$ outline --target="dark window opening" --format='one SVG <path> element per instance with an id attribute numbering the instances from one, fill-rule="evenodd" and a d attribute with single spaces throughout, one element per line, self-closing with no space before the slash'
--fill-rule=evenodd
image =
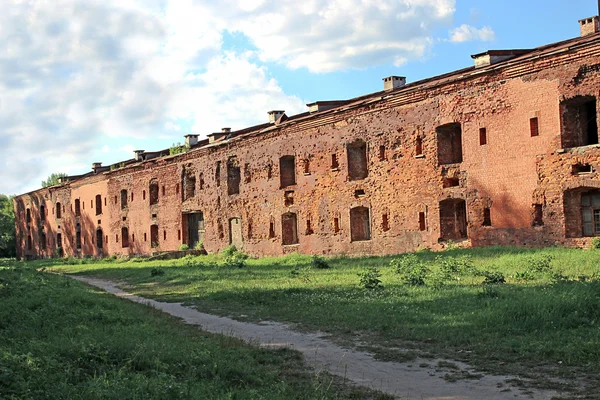
<path id="1" fill-rule="evenodd" d="M 157 218 L 157 214 L 155 213 L 150 216 L 154 219 Z"/>
<path id="2" fill-rule="evenodd" d="M 122 219 L 122 221 L 126 221 L 127 217 L 125 216 L 123 216 Z"/>
<path id="3" fill-rule="evenodd" d="M 62 234 L 60 233 L 59 232 L 56 236 L 56 245 L 57 249 L 62 249 Z"/>
<path id="4" fill-rule="evenodd" d="M 312 220 L 308 219 L 306 221 L 306 230 L 305 234 L 308 235 L 310 235 L 314 233 L 314 232 L 311 225 L 311 221 Z"/>
<path id="5" fill-rule="evenodd" d="M 163 230 L 163 240 L 167 241 L 166 240 L 167 238 L 167 234 L 166 230 Z"/>
<path id="6" fill-rule="evenodd" d="M 288 155 L 280 158 L 279 162 L 280 172 L 280 187 L 283 188 L 293 185 L 295 185 L 296 181 L 295 170 L 295 156 Z"/>
<path id="7" fill-rule="evenodd" d="M 77 250 L 81 250 L 82 246 L 81 233 L 80 231 L 76 231 L 76 248 Z"/>
<path id="8" fill-rule="evenodd" d="M 383 214 L 382 217 L 382 222 L 381 227 L 384 232 L 388 231 L 390 230 L 389 219 L 389 218 L 388 214 Z"/>
<path id="9" fill-rule="evenodd" d="M 90 209 L 93 209 L 94 208 L 94 204 L 93 200 L 90 200 Z"/>
<path id="10" fill-rule="evenodd" d="M 157 180 L 155 179 L 154 179 L 150 181 L 149 186 L 149 203 L 150 205 L 154 205 L 158 204 L 159 200 L 159 185 Z"/>
<path id="11" fill-rule="evenodd" d="M 61 204 L 62 203 L 58 202 L 56 204 L 56 218 L 61 218 L 62 216 L 62 209 Z"/>
<path id="12" fill-rule="evenodd" d="M 204 174 L 201 172 L 199 175 L 199 190 L 203 190 L 204 188 L 204 182 L 205 184 L 204 178 Z"/>
<path id="13" fill-rule="evenodd" d="M 530 119 L 530 133 L 531 137 L 534 137 L 539 136 L 539 122 L 537 117 L 534 117 Z"/>
<path id="14" fill-rule="evenodd" d="M 245 163 L 244 168 L 244 183 L 250 183 L 252 179 L 251 174 L 251 170 L 250 165 L 249 163 Z"/>
<path id="15" fill-rule="evenodd" d="M 182 240 L 181 239 L 181 230 L 178 230 L 178 241 Z"/>
<path id="16" fill-rule="evenodd" d="M 303 174 L 306 175 L 310 175 L 310 160 L 308 159 L 304 159 L 303 162 Z"/>
<path id="17" fill-rule="evenodd" d="M 227 190 L 229 195 L 239 194 L 240 190 L 241 174 L 240 168 L 236 157 L 230 157 L 227 162 Z"/>
<path id="18" fill-rule="evenodd" d="M 47 246 L 47 240 L 46 235 L 43 231 L 40 235 L 40 242 L 41 250 L 46 250 Z"/>
<path id="19" fill-rule="evenodd" d="M 581 194 L 581 210 L 583 234 L 585 236 L 600 236 L 600 191 L 596 190 L 587 192 Z"/>
<path id="20" fill-rule="evenodd" d="M 542 226 L 544 225 L 543 218 L 543 205 L 541 204 L 534 204 L 534 213 L 532 226 Z"/>
<path id="21" fill-rule="evenodd" d="M 440 212 L 440 230 L 442 240 L 458 240 L 467 238 L 467 225 L 466 202 L 461 199 L 447 199 L 439 202 Z"/>
<path id="22" fill-rule="evenodd" d="M 166 189 L 164 185 L 163 184 L 161 191 L 162 189 L 162 196 L 165 196 L 166 194 Z"/>
<path id="23" fill-rule="evenodd" d="M 96 215 L 98 215 L 102 214 L 102 200 L 101 195 L 97 195 L 95 196 L 96 210 Z"/>
<path id="24" fill-rule="evenodd" d="M 350 209 L 350 221 L 351 241 L 365 241 L 371 239 L 370 222 L 370 212 L 369 208 L 360 206 Z"/>
<path id="25" fill-rule="evenodd" d="M 28 250 L 32 250 L 32 239 L 31 235 L 28 235 L 27 240 L 27 248 Z"/>
<path id="26" fill-rule="evenodd" d="M 176 195 L 179 195 L 179 190 L 180 186 L 178 182 L 176 185 Z"/>
<path id="27" fill-rule="evenodd" d="M 491 217 L 491 209 L 486 207 L 486 208 L 483 209 L 483 219 L 482 226 L 492 226 Z"/>
<path id="28" fill-rule="evenodd" d="M 117 204 L 118 202 L 118 198 L 115 194 L 114 199 L 114 204 Z"/>
<path id="29" fill-rule="evenodd" d="M 105 196 L 104 201 L 104 206 L 108 205 L 107 204 L 107 199 Z"/>
<path id="30" fill-rule="evenodd" d="M 275 230 L 274 223 L 272 220 L 269 224 L 269 233 L 268 238 L 271 239 L 275 237 Z"/>
<path id="31" fill-rule="evenodd" d="M 252 221 L 250 220 L 248 221 L 247 230 L 247 235 L 248 239 L 252 239 L 253 237 Z"/>
<path id="32" fill-rule="evenodd" d="M 463 162 L 462 145 L 462 132 L 460 123 L 451 123 L 449 124 L 443 125 L 436 128 L 438 159 L 438 164 L 441 165 L 459 163 Z"/>
<path id="33" fill-rule="evenodd" d="M 196 193 L 196 179 L 195 172 L 188 168 L 184 168 L 183 175 L 183 180 L 182 184 L 183 192 L 183 200 L 185 201 L 194 197 Z M 203 176 L 204 175 L 200 174 L 200 189 L 202 189 L 203 183 Z"/>
<path id="34" fill-rule="evenodd" d="M 480 145 L 486 145 L 487 143 L 487 132 L 486 128 L 480 128 L 479 131 L 479 137 Z"/>
<path id="35" fill-rule="evenodd" d="M 129 247 L 129 237 L 128 228 L 126 227 L 122 227 L 121 233 L 122 239 L 122 248 L 125 248 Z"/>
<path id="36" fill-rule="evenodd" d="M 284 194 L 284 204 L 287 208 L 288 207 L 294 204 L 294 191 L 285 191 Z"/>
<path id="37" fill-rule="evenodd" d="M 159 246 L 159 229 L 158 225 L 154 224 L 150 226 L 150 234 L 151 248 L 155 248 Z"/>
<path id="38" fill-rule="evenodd" d="M 26 221 L 27 223 L 31 223 L 32 218 L 31 217 L 31 212 L 29 208 L 27 208 L 26 211 Z"/>
<path id="39" fill-rule="evenodd" d="M 131 238 L 131 242 L 134 243 L 135 241 L 135 235 L 136 234 L 132 233 Z"/>
<path id="40" fill-rule="evenodd" d="M 297 217 L 295 213 L 286 213 L 282 215 L 282 245 L 291 245 L 299 243 L 297 231 Z"/>
<path id="41" fill-rule="evenodd" d="M 419 156 L 423 155 L 423 141 L 422 137 L 418 136 L 417 137 L 415 143 L 415 156 Z"/>
<path id="42" fill-rule="evenodd" d="M 127 208 L 128 202 L 128 198 L 127 191 L 126 189 L 122 189 L 120 193 L 121 203 L 121 209 L 123 210 Z"/>
<path id="43" fill-rule="evenodd" d="M 147 239 L 147 233 L 144 233 L 144 240 L 146 243 Z"/>
<path id="44" fill-rule="evenodd" d="M 103 249 L 103 233 L 102 229 L 98 229 L 96 232 L 96 245 L 98 249 Z"/>
<path id="45" fill-rule="evenodd" d="M 340 229 L 339 218 L 335 217 L 333 220 L 334 229 L 334 233 L 339 233 Z"/>
<path id="46" fill-rule="evenodd" d="M 379 148 L 379 161 L 385 161 L 386 159 L 386 149 L 385 145 L 380 145 Z"/>
<path id="47" fill-rule="evenodd" d="M 347 145 L 348 167 L 348 171 L 349 181 L 365 179 L 368 175 L 367 154 L 367 148 L 366 143 L 362 140 L 359 140 Z"/>
<path id="48" fill-rule="evenodd" d="M 221 161 L 217 161 L 216 163 L 215 172 L 215 178 L 216 186 L 219 187 L 220 185 L 221 164 Z"/>
<path id="49" fill-rule="evenodd" d="M 592 167 L 590 164 L 585 164 L 580 163 L 572 165 L 572 173 L 573 175 L 590 173 L 593 172 Z"/>
<path id="50" fill-rule="evenodd" d="M 422 232 L 427 230 L 427 217 L 424 211 L 421 211 L 419 214 L 419 230 Z"/>
<path id="51" fill-rule="evenodd" d="M 44 205 L 41 205 L 40 212 L 40 217 L 41 221 L 45 221 L 46 217 L 46 210 Z"/>
<path id="52" fill-rule="evenodd" d="M 146 198 L 146 192 L 147 191 L 143 190 L 143 200 L 147 199 Z"/>
<path id="53" fill-rule="evenodd" d="M 334 170 L 340 169 L 339 168 L 339 162 L 337 158 L 337 154 L 332 154 L 331 157 L 331 169 Z"/>
<path id="54" fill-rule="evenodd" d="M 561 103 L 561 130 L 563 147 L 567 148 L 590 145 L 599 143 L 598 136 L 597 109 L 596 98 L 592 96 L 578 96 Z"/>
<path id="55" fill-rule="evenodd" d="M 362 189 L 357 189 L 359 190 L 355 190 L 354 195 L 356 198 L 363 197 L 366 195 L 364 190 Z"/>
<path id="56" fill-rule="evenodd" d="M 460 184 L 459 178 L 455 177 L 445 177 L 443 180 L 443 188 L 458 187 Z"/>

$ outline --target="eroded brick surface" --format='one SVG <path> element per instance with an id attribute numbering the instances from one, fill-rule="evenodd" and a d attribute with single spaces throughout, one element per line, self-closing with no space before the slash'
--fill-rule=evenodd
<path id="1" fill-rule="evenodd" d="M 64 253 L 74 255 L 142 254 L 178 249 L 182 243 L 194 244 L 199 239 L 210 254 L 233 243 L 254 255 L 275 255 L 293 252 L 324 254 L 393 254 L 425 247 L 440 248 L 449 239 L 477 246 L 496 244 L 541 245 L 557 244 L 584 245 L 595 234 L 584 236 L 584 220 L 594 206 L 582 212 L 582 197 L 599 188 L 600 151 L 597 143 L 597 122 L 600 79 L 600 40 L 597 33 L 573 41 L 561 51 L 540 50 L 479 71 L 464 71 L 391 91 L 377 93 L 310 116 L 279 118 L 278 122 L 224 136 L 212 144 L 201 142 L 186 153 L 127 163 L 123 167 L 87 175 L 55 187 L 42 189 L 16 198 L 18 251 L 21 257 L 51 256 L 55 251 L 57 234 L 61 233 Z M 81 202 L 81 216 L 76 217 L 73 209 L 76 198 Z M 96 195 L 102 199 L 102 213 L 96 216 Z M 64 206 L 62 218 L 56 218 L 56 202 Z M 121 209 L 121 191 L 126 190 L 127 206 Z M 77 249 L 76 231 L 81 231 L 81 249 Z M 44 221 L 39 220 L 42 204 L 47 212 Z M 124 227 L 128 235 L 128 247 L 123 247 Z M 41 233 L 46 234 L 47 246 L 42 250 Z M 533 136 L 532 123 L 536 124 L 538 134 Z M 105 237 L 100 250 L 97 237 Z M 32 222 L 26 222 L 29 208 Z"/>

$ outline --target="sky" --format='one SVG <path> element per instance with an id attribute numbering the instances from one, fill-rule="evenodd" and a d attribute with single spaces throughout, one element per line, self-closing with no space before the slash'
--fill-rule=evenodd
<path id="1" fill-rule="evenodd" d="M 75 175 L 89 172 L 93 162 L 111 163 L 132 158 L 134 149 L 160 150 L 182 141 L 185 134 L 196 133 L 202 138 L 227 126 L 235 130 L 269 121 L 267 111 L 277 109 L 292 115 L 306 111 L 306 104 L 314 101 L 346 99 L 382 90 L 384 77 L 393 75 L 406 76 L 408 83 L 473 65 L 470 55 L 493 49 L 530 48 L 579 36 L 578 20 L 598 14 L 596 0 L 278 0 L 0 0 L 0 194 L 20 194 L 39 188 L 42 180 L 55 171 Z"/>

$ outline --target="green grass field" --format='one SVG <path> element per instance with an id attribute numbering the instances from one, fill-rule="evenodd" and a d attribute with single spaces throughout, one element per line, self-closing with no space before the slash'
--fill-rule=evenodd
<path id="1" fill-rule="evenodd" d="M 0 399 L 87 399 L 310 399 L 377 398 L 377 394 L 349 388 L 328 376 L 307 372 L 299 353 L 289 350 L 263 350 L 246 345 L 235 339 L 204 333 L 152 308 L 122 300 L 67 278 L 36 271 L 37 263 L 23 263 L 0 259 Z"/>
<path id="2" fill-rule="evenodd" d="M 128 283 L 127 290 L 142 296 L 164 301 L 182 302 L 196 306 L 199 310 L 246 320 L 271 320 L 292 323 L 299 329 L 324 331 L 332 334 L 335 341 L 351 344 L 358 340 L 368 343 L 366 347 L 383 359 L 405 361 L 408 355 L 393 348 L 413 349 L 408 354 L 414 356 L 439 356 L 468 362 L 486 372 L 513 374 L 537 379 L 542 386 L 552 386 L 547 377 L 588 380 L 593 390 L 599 389 L 595 377 L 600 371 L 600 250 L 552 248 L 541 250 L 493 247 L 478 249 L 451 249 L 442 253 L 420 252 L 401 262 L 389 263 L 397 257 L 330 258 L 325 260 L 330 268 L 318 268 L 309 256 L 294 255 L 278 258 L 250 259 L 240 262 L 234 256 L 212 255 L 167 261 L 113 260 L 82 264 L 77 260 L 67 260 L 67 264 L 52 262 L 38 262 L 37 266 L 50 265 L 53 272 L 89 275 Z"/>

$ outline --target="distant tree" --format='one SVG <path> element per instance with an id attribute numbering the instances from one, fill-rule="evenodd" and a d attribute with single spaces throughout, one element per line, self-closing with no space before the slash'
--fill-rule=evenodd
<path id="1" fill-rule="evenodd" d="M 60 178 L 68 176 L 67 174 L 63 173 L 53 173 L 49 176 L 48 176 L 47 180 L 43 180 L 41 183 L 42 187 L 46 187 L 53 186 L 59 183 L 58 181 L 59 179 Z"/>
<path id="2" fill-rule="evenodd" d="M 12 196 L 8 196 L 0 194 L 0 257 L 14 257 L 16 253 L 15 224 L 15 219 Z"/>

